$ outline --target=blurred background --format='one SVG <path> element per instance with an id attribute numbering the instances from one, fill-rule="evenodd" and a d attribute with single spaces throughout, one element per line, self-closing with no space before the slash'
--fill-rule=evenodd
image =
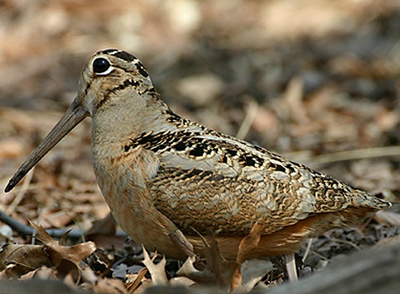
<path id="1" fill-rule="evenodd" d="M 400 107 L 400 2 L 395 0 L 224 0 L 217 1 L 175 0 L 121 1 L 85 0 L 2 0 L 0 4 L 0 186 L 1 190 L 17 168 L 57 121 L 76 95 L 78 80 L 82 66 L 95 51 L 107 48 L 119 48 L 130 52 L 140 58 L 150 73 L 156 88 L 175 112 L 217 130 L 251 141 L 373 193 L 384 192 L 394 199 L 399 195 L 400 171 Z M 47 227 L 79 226 L 83 228 L 109 213 L 95 182 L 90 159 L 90 119 L 87 119 L 42 160 L 24 186 L 17 187 L 14 192 L 0 195 L 0 209 L 25 223 L 27 217 Z"/>

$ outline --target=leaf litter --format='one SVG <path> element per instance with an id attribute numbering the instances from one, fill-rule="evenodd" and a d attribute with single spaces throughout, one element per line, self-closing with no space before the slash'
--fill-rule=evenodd
<path id="1" fill-rule="evenodd" d="M 17 167 L 59 118 L 75 93 L 77 76 L 88 55 L 102 47 L 110 33 L 116 47 L 129 48 L 146 62 L 159 91 L 177 112 L 215 129 L 232 134 L 240 130 L 243 138 L 287 155 L 370 192 L 389 192 L 392 201 L 399 200 L 400 168 L 398 157 L 400 110 L 397 96 L 399 68 L 394 61 L 399 60 L 397 20 L 399 5 L 385 0 L 361 1 L 338 0 L 333 7 L 329 0 L 309 0 L 300 5 L 289 5 L 290 1 L 212 3 L 191 1 L 175 1 L 161 13 L 154 2 L 123 1 L 117 8 L 102 0 L 95 3 L 91 0 L 79 4 L 62 1 L 56 4 L 46 0 L 38 6 L 29 2 L 3 3 L 0 21 L 6 33 L 1 36 L 0 49 L 1 54 L 0 89 L 0 183 L 2 187 Z M 83 237 L 95 242 L 97 250 L 86 258 L 71 258 L 71 240 L 60 242 L 43 237 L 48 244 L 33 245 L 13 231 L 12 236 L 6 227 L 2 239 L 0 279 L 63 279 L 67 284 L 97 292 L 120 293 L 140 293 L 151 284 L 153 277 L 141 262 L 145 255 L 140 246 L 122 235 L 115 236 L 115 224 L 109 218 Z M 45 228 L 79 229 L 86 233 L 96 220 L 104 218 L 109 212 L 96 183 L 90 160 L 90 128 L 87 120 L 39 164 L 24 188 L 1 196 L 0 209 L 9 212 L 19 222 L 26 224 L 28 217 Z M 297 255 L 298 270 L 301 277 L 325 266 L 339 256 L 367 248 L 385 239 L 397 242 L 399 209 L 377 214 L 366 226 L 331 231 L 312 241 L 307 258 L 302 261 L 306 246 Z M 274 269 L 265 274 L 271 267 L 267 260 L 245 261 L 240 267 L 241 284 L 237 274 L 238 263 L 225 261 L 218 251 L 218 244 L 206 235 L 210 246 L 205 268 L 196 268 L 198 261 L 187 261 L 196 270 L 224 287 L 241 289 L 249 284 L 276 285 L 284 280 L 285 272 L 281 257 L 272 258 Z M 176 272 L 185 265 L 167 258 L 164 266 L 168 284 L 181 283 L 190 287 L 199 284 L 188 278 L 177 277 Z M 192 86 L 197 77 L 204 77 L 201 88 L 210 96 L 196 97 L 181 90 Z M 185 15 L 193 17 L 192 22 L 178 24 L 180 11 L 189 11 Z M 249 246 L 242 251 L 242 261 L 257 239 L 256 235 L 248 238 Z M 88 245 L 81 257 L 94 249 Z M 108 15 L 113 17 L 107 21 L 99 21 Z M 154 261 L 158 265 L 162 259 L 158 255 Z M 87 21 L 76 21 L 77 14 Z M 297 25 L 286 26 L 288 19 Z M 353 151 L 344 158 L 344 151 Z M 251 105 L 256 105 L 252 116 Z M 132 19 L 141 19 L 132 25 Z"/>

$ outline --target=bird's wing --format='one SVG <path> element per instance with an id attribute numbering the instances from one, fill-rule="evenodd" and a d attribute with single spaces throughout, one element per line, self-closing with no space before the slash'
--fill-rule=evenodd
<path id="1" fill-rule="evenodd" d="M 147 180 L 147 186 L 157 209 L 165 215 L 185 233 L 193 233 L 192 227 L 203 234 L 218 231 L 222 234 L 238 233 L 247 234 L 255 222 L 261 218 L 266 220 L 266 235 L 287 226 L 292 225 L 314 214 L 339 211 L 351 206 L 359 206 L 374 207 L 375 198 L 371 197 L 365 193 L 299 164 L 286 159 L 265 149 L 220 133 L 204 129 L 195 131 L 191 130 L 180 130 L 173 132 L 147 133 L 135 140 L 146 150 L 154 153 L 159 159 L 158 169 Z"/>

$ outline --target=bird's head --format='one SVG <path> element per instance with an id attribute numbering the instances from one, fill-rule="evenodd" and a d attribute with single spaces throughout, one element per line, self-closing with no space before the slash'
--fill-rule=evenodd
<path id="1" fill-rule="evenodd" d="M 97 52 L 91 57 L 84 67 L 80 78 L 78 94 L 64 115 L 40 144 L 21 166 L 9 182 L 5 189 L 6 192 L 10 191 L 38 161 L 87 116 L 92 116 L 95 125 L 100 123 L 100 127 L 108 128 L 105 133 L 113 133 L 124 132 L 122 121 L 133 131 L 138 127 L 134 120 L 139 121 L 139 117 L 146 117 L 145 110 L 150 108 L 149 100 L 157 100 L 158 95 L 154 88 L 147 72 L 140 61 L 133 55 L 124 51 L 115 49 L 110 49 Z"/>

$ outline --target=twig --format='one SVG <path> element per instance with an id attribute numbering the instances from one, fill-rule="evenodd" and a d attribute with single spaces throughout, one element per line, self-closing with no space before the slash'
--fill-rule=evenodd
<path id="1" fill-rule="evenodd" d="M 25 225 L 19 222 L 4 212 L 0 210 L 0 220 L 11 227 L 15 231 L 20 235 L 24 237 L 26 236 L 33 235 L 35 231 L 31 226 Z M 59 238 L 68 232 L 67 237 L 72 240 L 76 240 L 82 237 L 85 232 L 81 230 L 54 229 L 49 229 L 45 231 L 54 238 Z M 115 236 L 125 237 L 127 236 L 125 232 L 117 231 Z"/>
<path id="2" fill-rule="evenodd" d="M 44 206 L 40 205 L 39 204 L 38 211 L 37 223 L 40 223 L 41 222 L 41 218 L 43 213 L 43 207 Z M 31 244 L 34 245 L 36 241 L 36 238 L 37 232 L 35 229 L 31 235 Z M 30 220 L 29 223 L 32 223 Z"/>
<path id="3" fill-rule="evenodd" d="M 400 156 L 400 146 L 389 146 L 385 147 L 381 147 L 352 150 L 338 152 L 316 156 L 298 156 L 298 153 L 287 153 L 286 157 L 295 159 L 297 161 L 306 161 L 315 165 L 320 165 L 335 162 L 364 159 L 385 157 L 396 156 Z"/>
<path id="4" fill-rule="evenodd" d="M 309 238 L 307 243 L 307 247 L 303 257 L 302 259 L 302 263 L 305 263 L 305 261 L 308 256 L 310 252 L 313 240 L 312 238 Z"/>
<path id="5" fill-rule="evenodd" d="M 0 220 L 9 226 L 18 233 L 23 236 L 31 235 L 33 231 L 33 228 L 30 227 L 22 224 L 4 212 L 0 210 Z"/>
<path id="6" fill-rule="evenodd" d="M 248 109 L 247 107 L 246 115 L 236 135 L 237 139 L 244 139 L 249 131 L 257 113 L 258 106 L 257 102 L 253 99 L 249 101 Z"/>
<path id="7" fill-rule="evenodd" d="M 343 240 L 335 238 L 330 238 L 330 240 L 334 242 L 343 244 L 348 245 L 349 245 L 358 251 L 361 251 L 361 248 L 352 242 L 351 241 Z"/>

